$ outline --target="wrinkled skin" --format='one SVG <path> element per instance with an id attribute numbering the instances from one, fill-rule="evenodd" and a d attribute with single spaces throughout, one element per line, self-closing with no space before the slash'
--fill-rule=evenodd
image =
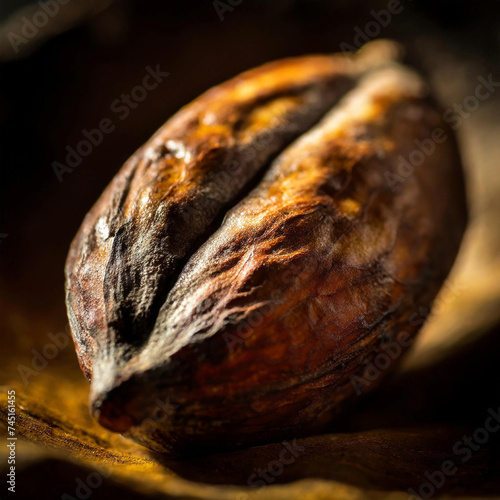
<path id="1" fill-rule="evenodd" d="M 66 267 L 68 310 L 82 369 L 92 381 L 91 397 L 95 415 L 105 427 L 122 432 L 153 449 L 176 456 L 284 439 L 321 430 L 357 393 L 352 376 L 362 376 L 366 365 L 389 343 L 405 348 L 419 327 L 410 320 L 411 314 L 432 302 L 454 261 L 467 220 L 460 159 L 453 135 L 429 97 L 427 86 L 416 74 L 393 62 L 364 68 L 344 57 L 314 56 L 264 66 L 208 92 L 172 119 L 122 170 L 87 217 L 72 246 Z M 259 111 L 244 111 L 235 102 L 235 87 L 255 78 L 253 89 L 280 81 L 284 88 L 297 75 L 287 67 L 303 65 L 329 74 L 314 89 L 327 97 L 294 100 L 284 106 L 252 101 Z M 271 130 L 267 145 L 244 170 L 224 178 L 222 190 L 207 180 L 227 156 L 236 155 L 266 127 Z M 286 148 L 292 134 L 276 132 L 268 115 L 281 110 L 284 123 L 294 122 L 300 107 L 302 136 Z M 438 128 L 442 133 L 431 154 L 421 154 L 413 167 L 400 166 L 417 148 L 416 141 L 427 141 Z M 158 414 L 168 400 L 173 405 L 152 428 L 144 425 L 145 419 Z M 189 224 L 179 213 L 194 206 L 197 223 Z M 252 191 L 245 193 L 254 174 L 261 170 L 265 172 Z M 169 152 L 149 161 L 149 151 L 166 146 Z M 341 95 L 345 94 L 316 126 L 305 132 Z M 216 127 L 200 125 L 200 115 L 211 122 L 220 120 Z M 378 381 L 361 386 L 361 392 L 375 386 Z M 239 196 L 242 201 L 227 209 Z M 266 162 L 281 149 L 270 165 Z M 327 60 L 336 62 L 329 71 Z M 189 205 L 197 198 L 201 205 Z"/>
<path id="2" fill-rule="evenodd" d="M 144 147 L 129 160 L 87 216 L 71 248 L 66 266 L 69 314 L 72 329 L 78 344 L 84 371 L 90 378 L 95 351 L 122 343 L 124 350 L 142 344 L 153 327 L 158 311 L 187 258 L 209 233 L 210 226 L 223 211 L 241 192 L 256 173 L 294 138 L 312 126 L 353 83 L 358 70 L 347 58 L 322 56 L 313 56 L 277 62 L 252 70 L 205 93 L 167 122 Z M 120 359 L 124 352 L 114 352 L 107 355 Z M 104 344 L 97 348 L 101 338 Z"/>

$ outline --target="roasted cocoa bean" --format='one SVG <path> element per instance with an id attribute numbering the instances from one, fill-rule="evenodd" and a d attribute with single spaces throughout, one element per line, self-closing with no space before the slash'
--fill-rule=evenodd
<path id="1" fill-rule="evenodd" d="M 387 341 L 395 340 L 402 331 L 412 336 L 420 329 L 407 320 L 413 311 L 432 302 L 454 261 L 467 219 L 461 163 L 453 133 L 432 99 L 427 85 L 416 73 L 385 56 L 393 46 L 378 43 L 364 56 L 309 56 L 275 62 L 247 72 L 203 94 L 168 121 L 124 166 L 86 217 L 71 246 L 65 271 L 68 313 L 80 363 L 90 381 L 93 413 L 105 427 L 127 435 L 155 450 L 182 455 L 250 445 L 311 433 L 325 427 L 345 404 L 357 396 L 350 378 L 359 376 Z M 171 403 L 176 408 L 146 432 L 140 424 L 158 412 L 158 401 Z M 432 153 L 410 160 L 419 143 L 434 140 Z"/>

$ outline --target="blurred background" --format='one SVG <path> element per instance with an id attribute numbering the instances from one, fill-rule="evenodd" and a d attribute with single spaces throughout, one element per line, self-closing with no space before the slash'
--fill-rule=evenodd
<path id="1" fill-rule="evenodd" d="M 209 0 L 205 1 L 115 0 L 0 0 L 0 315 L 0 385 L 15 388 L 23 406 L 19 433 L 26 437 L 18 447 L 19 498 L 59 498 L 65 493 L 75 496 L 76 478 L 90 475 L 96 462 L 121 467 L 109 477 L 101 473 L 102 485 L 91 491 L 92 498 L 231 498 L 242 500 L 260 498 L 386 498 L 419 483 L 418 473 L 397 479 L 398 474 L 343 467 L 337 454 L 328 472 L 314 473 L 314 460 L 280 477 L 281 486 L 272 486 L 255 497 L 255 491 L 226 484 L 243 483 L 256 465 L 249 456 L 241 458 L 241 482 L 230 469 L 217 476 L 218 462 L 205 463 L 177 472 L 135 445 L 94 427 L 87 414 L 87 384 L 80 372 L 72 346 L 65 346 L 40 370 L 33 367 L 33 349 L 41 353 L 51 333 L 65 332 L 67 323 L 64 303 L 63 268 L 69 245 L 84 216 L 122 164 L 172 114 L 208 88 L 264 62 L 288 56 L 354 50 L 373 38 L 394 38 L 406 48 L 406 61 L 425 74 L 445 110 L 453 109 L 466 172 L 471 221 L 458 261 L 434 312 L 421 337 L 390 382 L 360 404 L 336 428 L 348 433 L 407 428 L 425 429 L 421 450 L 432 440 L 428 425 L 450 432 L 443 449 L 449 449 L 463 435 L 462 426 L 473 428 L 484 420 L 488 408 L 500 407 L 500 377 L 497 359 L 500 346 L 500 89 L 493 86 L 489 97 L 475 106 L 469 99 L 482 79 L 500 82 L 500 2 L 463 0 L 335 0 Z M 478 451 L 468 473 L 460 474 L 436 494 L 500 496 L 498 439 L 493 435 L 483 454 Z M 69 151 L 105 118 L 111 119 L 114 128 L 76 166 L 61 170 Z M 152 69 L 160 75 L 157 87 L 145 93 L 134 90 Z M 386 21 L 381 22 L 380 11 L 391 12 Z M 0 460 L 3 475 L 7 460 Z M 353 454 L 352 465 L 361 459 Z M 218 486 L 202 487 L 208 481 Z"/>

